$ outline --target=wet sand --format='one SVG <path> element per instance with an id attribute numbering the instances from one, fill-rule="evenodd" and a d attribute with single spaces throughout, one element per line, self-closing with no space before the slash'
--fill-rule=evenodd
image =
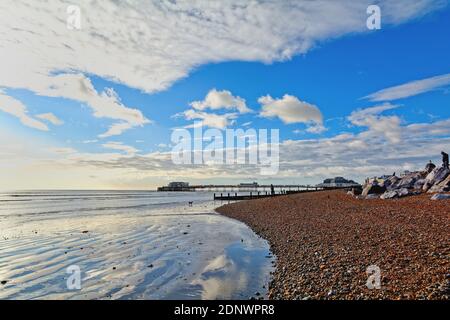
<path id="1" fill-rule="evenodd" d="M 331 191 L 293 195 L 234 203 L 218 208 L 218 212 L 246 223 L 258 234 L 269 241 L 272 250 L 277 257 L 276 270 L 269 288 L 269 298 L 274 299 L 448 299 L 450 292 L 450 200 L 432 201 L 429 194 L 395 200 L 358 200 L 340 191 Z M 379 267 L 381 274 L 381 289 L 370 289 L 366 286 L 368 278 L 367 268 L 373 265 Z"/>
<path id="2" fill-rule="evenodd" d="M 268 242 L 256 236 L 244 223 L 216 214 L 213 209 L 221 203 L 200 200 L 212 198 L 208 195 L 169 195 L 165 198 L 153 200 L 157 195 L 143 193 L 100 194 L 89 193 L 64 195 L 53 193 L 44 196 L 40 195 L 3 195 L 0 209 L 0 299 L 247 299 L 253 296 L 265 297 L 272 269 Z M 67 268 L 75 265 L 81 269 L 81 290 L 70 290 L 67 286 Z M 195 199 L 193 206 L 189 206 L 187 200 L 196 196 L 202 199 Z"/>

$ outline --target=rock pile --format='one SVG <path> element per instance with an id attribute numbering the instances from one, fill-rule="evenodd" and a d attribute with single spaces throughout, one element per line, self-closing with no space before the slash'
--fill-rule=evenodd
<path id="1" fill-rule="evenodd" d="M 441 193 L 450 191 L 450 170 L 444 166 L 438 167 L 431 163 L 430 163 L 421 171 L 411 172 L 399 177 L 395 175 L 367 180 L 363 188 L 362 194 L 358 197 L 366 199 L 373 199 L 377 198 L 386 199 L 391 199 L 420 194 L 424 192 L 433 193 Z"/>

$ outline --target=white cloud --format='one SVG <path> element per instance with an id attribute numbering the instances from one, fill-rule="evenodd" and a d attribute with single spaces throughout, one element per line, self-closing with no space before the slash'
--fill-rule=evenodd
<path id="1" fill-rule="evenodd" d="M 4 94 L 0 90 L 0 110 L 9 114 L 19 119 L 22 124 L 29 127 L 43 131 L 48 131 L 49 129 L 46 124 L 42 122 L 35 119 L 29 115 L 26 106 L 21 102 L 9 96 Z"/>
<path id="2" fill-rule="evenodd" d="M 35 116 L 40 119 L 45 120 L 55 125 L 59 126 L 64 124 L 64 121 L 63 121 L 58 118 L 52 113 L 43 113 L 45 114 L 40 114 Z"/>
<path id="3" fill-rule="evenodd" d="M 224 129 L 228 126 L 234 124 L 234 119 L 238 118 L 236 113 L 221 114 L 223 115 L 201 112 L 192 109 L 188 109 L 183 114 L 186 120 L 200 120 L 200 121 L 191 125 L 186 126 L 186 128 L 192 128 L 196 126 L 201 125 L 208 127 L 216 128 L 220 129 Z"/>
<path id="4" fill-rule="evenodd" d="M 233 96 L 231 92 L 226 90 L 220 91 L 215 90 L 217 89 L 212 89 L 207 95 L 203 101 L 195 101 L 190 104 L 193 108 L 202 111 L 206 109 L 216 110 L 223 109 L 235 109 L 241 113 L 246 113 L 251 111 L 247 106 L 245 100 L 237 96 Z"/>
<path id="5" fill-rule="evenodd" d="M 66 98 L 79 101 L 86 104 L 92 109 L 94 117 L 111 119 L 120 121 L 111 125 L 108 131 L 98 136 L 103 138 L 115 135 L 119 135 L 125 131 L 135 127 L 142 126 L 152 122 L 144 116 L 140 110 L 124 106 L 119 97 L 113 89 L 109 88 L 100 93 L 95 89 L 90 79 L 82 74 L 67 73 L 69 74 L 60 74 L 53 76 L 49 79 L 42 79 L 42 82 L 37 83 L 29 89 L 39 95 L 51 97 L 57 97 Z"/>
<path id="6" fill-rule="evenodd" d="M 318 107 L 312 104 L 299 100 L 297 97 L 285 94 L 282 99 L 275 99 L 268 95 L 258 99 L 258 102 L 262 105 L 262 109 L 260 113 L 261 117 L 271 118 L 276 117 L 280 118 L 283 122 L 288 124 L 297 123 L 303 123 L 308 125 L 310 127 L 306 130 L 311 133 L 319 133 L 324 131 L 325 129 L 323 125 L 323 117 Z"/>
<path id="7" fill-rule="evenodd" d="M 131 146 L 125 145 L 121 142 L 108 142 L 102 145 L 103 148 L 121 151 L 125 152 L 128 155 L 133 155 L 140 151 L 139 150 Z"/>
<path id="8" fill-rule="evenodd" d="M 126 130 L 149 123 L 140 111 L 123 105 L 112 91 L 98 92 L 93 88 L 87 75 L 93 75 L 148 92 L 164 90 L 176 81 L 187 76 L 192 69 L 203 64 L 227 61 L 259 61 L 268 63 L 292 58 L 296 54 L 305 53 L 318 42 L 356 32 L 366 32 L 366 8 L 373 0 L 349 1 L 283 1 L 245 2 L 238 0 L 220 2 L 199 0 L 195 1 L 92 1 L 79 2 L 82 16 L 82 30 L 69 30 L 66 26 L 66 9 L 69 4 L 66 0 L 41 1 L 5 0 L 0 2 L 1 19 L 0 24 L 0 41 L 3 45 L 0 63 L 0 87 L 26 89 L 39 95 L 72 99 L 88 104 L 96 117 L 118 120 L 103 137 L 119 134 Z M 391 0 L 382 0 L 377 3 L 386 10 L 384 24 L 398 24 L 423 15 L 444 5 L 447 1 L 419 0 L 412 5 L 409 0 L 397 0 L 394 5 Z M 21 118 L 30 125 L 44 129 L 42 125 L 28 118 Z M 241 104 L 240 110 L 246 110 Z"/>
<path id="9" fill-rule="evenodd" d="M 365 135 L 376 135 L 384 137 L 393 143 L 399 143 L 402 137 L 401 119 L 396 115 L 388 116 L 380 115 L 385 111 L 397 108 L 398 106 L 387 103 L 385 104 L 355 111 L 347 118 L 353 125 L 369 128 Z"/>
<path id="10" fill-rule="evenodd" d="M 167 183 L 167 179 L 195 181 L 199 183 L 226 181 L 238 183 L 251 177 L 261 182 L 306 183 L 316 183 L 328 177 L 343 176 L 362 182 L 366 177 L 395 172 L 399 173 L 403 170 L 415 170 L 423 168 L 430 158 L 439 164 L 441 150 L 450 150 L 450 118 L 434 122 L 399 125 L 404 134 L 401 140 L 397 143 L 386 140 L 385 136 L 367 129 L 358 134 L 344 133 L 332 137 L 302 140 L 290 140 L 280 143 L 280 171 L 276 176 L 266 177 L 259 176 L 260 168 L 250 165 L 195 165 L 175 165 L 171 160 L 171 152 L 154 152 L 146 154 L 117 142 L 104 144 L 119 152 L 109 153 L 83 153 L 66 147 L 49 148 L 34 136 L 22 138 L 6 131 L 0 126 L 0 166 L 9 169 L 0 171 L 0 188 L 90 188 L 143 188 L 154 187 Z M 90 180 L 91 175 L 99 176 L 97 181 Z M 365 111 L 369 114 L 374 114 L 373 110 Z"/>
<path id="11" fill-rule="evenodd" d="M 406 98 L 424 93 L 441 88 L 445 87 L 450 85 L 450 74 L 442 75 L 420 80 L 413 81 L 408 83 L 384 89 L 369 95 L 364 98 L 373 101 L 390 101 L 399 99 Z"/>
<path id="12" fill-rule="evenodd" d="M 318 125 L 311 126 L 307 128 L 306 127 L 306 131 L 310 133 L 319 134 L 324 132 L 327 131 L 327 127 L 326 129 L 323 125 L 317 124 Z"/>

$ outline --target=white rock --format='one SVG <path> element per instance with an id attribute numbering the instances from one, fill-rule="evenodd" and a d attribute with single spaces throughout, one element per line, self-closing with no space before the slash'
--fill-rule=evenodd
<path id="1" fill-rule="evenodd" d="M 425 184 L 423 185 L 423 189 L 424 191 L 428 191 L 431 187 L 437 184 L 438 184 L 444 180 L 449 176 L 450 172 L 450 170 L 446 168 L 442 167 L 436 167 L 432 172 L 427 175 Z"/>
<path id="2" fill-rule="evenodd" d="M 431 200 L 445 200 L 450 199 L 450 194 L 436 194 L 431 197 Z"/>

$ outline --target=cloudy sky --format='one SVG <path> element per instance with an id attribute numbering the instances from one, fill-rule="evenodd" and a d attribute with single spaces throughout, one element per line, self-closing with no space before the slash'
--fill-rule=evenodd
<path id="1" fill-rule="evenodd" d="M 361 181 L 368 176 L 422 168 L 429 159 L 439 162 L 440 150 L 450 151 L 450 8 L 448 0 L 270 1 L 169 1 L 131 0 L 125 1 L 1 0 L 0 8 L 0 189 L 140 189 L 153 188 L 173 180 L 185 180 L 193 183 L 252 182 L 316 183 L 328 177 L 343 176 Z M 199 120 L 206 127 L 222 130 L 228 128 L 280 129 L 280 170 L 277 176 L 260 176 L 259 169 L 251 165 L 174 165 L 171 159 L 171 132 L 177 128 L 193 128 Z M 367 7 L 372 4 L 380 5 L 382 17 L 382 30 L 369 30 L 366 25 Z M 78 4 L 81 15 L 81 29 L 67 28 L 72 12 L 67 8 Z"/>

